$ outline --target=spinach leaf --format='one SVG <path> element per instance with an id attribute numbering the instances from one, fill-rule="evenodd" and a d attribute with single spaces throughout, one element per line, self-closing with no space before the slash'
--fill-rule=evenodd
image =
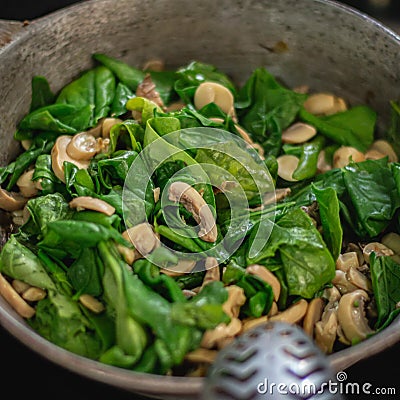
<path id="1" fill-rule="evenodd" d="M 63 88 L 56 99 L 56 104 L 67 104 L 72 106 L 79 110 L 90 108 L 91 113 L 88 123 L 84 130 L 97 124 L 98 120 L 108 115 L 115 93 L 115 78 L 113 73 L 107 68 L 103 66 L 99 66 L 83 73 L 80 77 Z"/>
<path id="2" fill-rule="evenodd" d="M 52 104 L 55 100 L 55 96 L 52 92 L 50 88 L 49 84 L 46 78 L 42 76 L 33 76 L 31 83 L 32 94 L 31 99 L 30 112 L 42 107 Z"/>
<path id="3" fill-rule="evenodd" d="M 65 185 L 57 178 L 52 169 L 52 162 L 50 154 L 42 154 L 37 157 L 35 164 L 35 167 L 33 175 L 32 180 L 36 182 L 40 182 L 41 190 L 41 195 L 45 195 L 54 193 L 58 192 L 64 195 L 66 194 Z"/>
<path id="4" fill-rule="evenodd" d="M 386 136 L 390 143 L 393 147 L 398 156 L 400 153 L 400 103 L 395 101 L 390 101 L 391 109 L 391 123 L 389 128 L 386 133 Z"/>
<path id="5" fill-rule="evenodd" d="M 335 142 L 343 145 L 355 147 L 362 152 L 366 151 L 373 141 L 376 121 L 377 116 L 375 111 L 367 106 L 355 106 L 349 110 L 331 115 L 321 117 L 315 116 L 302 109 L 299 115 L 300 119 L 314 126 L 319 132 Z"/>
<path id="6" fill-rule="evenodd" d="M 392 322 L 395 317 L 399 314 L 400 310 L 397 305 L 400 300 L 400 265 L 395 262 L 390 256 L 377 256 L 374 252 L 370 256 L 370 266 L 372 285 L 378 313 L 378 318 L 375 325 L 375 329 L 382 330 Z"/>
<path id="7" fill-rule="evenodd" d="M 321 189 L 312 184 L 312 191 L 314 194 L 318 203 L 320 219 L 321 219 L 322 233 L 324 239 L 331 253 L 334 260 L 336 260 L 341 252 L 342 246 L 343 231 L 340 218 L 340 208 L 336 190 L 330 187 L 324 188 Z"/>
<path id="8" fill-rule="evenodd" d="M 361 237 L 375 237 L 381 233 L 390 223 L 396 211 L 400 206 L 400 197 L 396 187 L 397 186 L 388 163 L 387 158 L 377 160 L 369 160 L 359 163 L 352 162 L 343 169 L 343 177 L 350 200 L 356 214 L 357 224 L 357 234 Z M 348 222 L 352 223 L 350 218 L 354 219 L 354 215 L 348 218 Z"/>
<path id="9" fill-rule="evenodd" d="M 211 81 L 219 83 L 226 87 L 235 95 L 236 91 L 235 87 L 228 76 L 213 66 L 209 64 L 194 61 L 187 65 L 182 67 L 177 70 L 177 79 L 174 86 L 175 91 L 179 94 L 180 98 L 186 103 L 191 103 L 195 92 L 197 88 L 202 82 Z"/>
<path id="10" fill-rule="evenodd" d="M 303 210 L 297 208 L 291 210 L 278 221 L 274 226 L 270 236 L 262 252 L 265 259 L 279 255 L 282 262 L 285 278 L 287 282 L 289 295 L 297 295 L 307 298 L 312 298 L 316 292 L 333 278 L 335 271 L 335 262 L 320 234 L 313 224 L 310 218 Z"/>
<path id="11" fill-rule="evenodd" d="M 239 92 L 235 104 L 240 122 L 253 136 L 255 140 L 261 143 L 264 141 L 267 134 L 271 129 L 271 120 L 274 120 L 281 131 L 289 126 L 295 119 L 307 95 L 297 93 L 282 86 L 277 81 L 265 68 L 257 68 L 248 79 Z M 276 132 L 277 128 L 271 131 Z"/>
<path id="12" fill-rule="evenodd" d="M 13 234 L 10 238 L 1 251 L 0 260 L 0 271 L 6 275 L 14 279 L 18 279 L 31 285 L 46 289 L 55 289 L 55 285 L 47 273 L 38 257 L 30 250 L 19 242 Z"/>
<path id="13" fill-rule="evenodd" d="M 118 117 L 124 114 L 128 111 L 126 107 L 127 101 L 135 96 L 131 89 L 124 84 L 119 82 L 116 87 L 115 91 L 115 95 L 112 103 L 110 109 L 110 117 Z"/>
<path id="14" fill-rule="evenodd" d="M 30 321 L 30 325 L 42 336 L 53 343 L 76 354 L 93 359 L 98 359 L 102 351 L 102 344 L 101 340 L 96 334 L 94 328 L 82 312 L 77 302 L 73 300 L 68 296 L 57 291 L 50 291 L 47 297 L 37 304 L 35 317 Z"/>
<path id="15" fill-rule="evenodd" d="M 140 124 L 133 120 L 125 120 L 123 123 L 114 125 L 110 132 L 110 142 L 109 149 L 107 153 L 110 155 L 116 151 L 118 147 L 120 147 L 125 150 L 130 149 L 137 152 L 141 152 L 144 134 L 144 130 Z M 119 146 L 120 142 L 122 144 Z"/>

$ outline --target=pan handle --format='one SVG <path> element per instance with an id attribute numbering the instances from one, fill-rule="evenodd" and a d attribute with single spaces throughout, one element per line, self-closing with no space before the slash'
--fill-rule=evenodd
<path id="1" fill-rule="evenodd" d="M 20 31 L 29 24 L 27 22 L 7 20 L 1 20 L 0 18 L 0 49 L 13 41 Z"/>

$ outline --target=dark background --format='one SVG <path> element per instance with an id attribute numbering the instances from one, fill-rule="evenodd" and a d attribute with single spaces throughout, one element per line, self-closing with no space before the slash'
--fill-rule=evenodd
<path id="1" fill-rule="evenodd" d="M 36 354 L 8 334 L 5 330 L 0 327 L 0 339 L 1 383 L 3 392 L 7 387 L 11 393 L 10 398 L 18 400 L 26 398 L 37 398 L 41 400 L 60 399 L 82 400 L 105 399 L 115 400 L 144 399 L 140 396 L 116 389 L 110 386 L 84 378 L 74 373 L 67 371 Z M 359 363 L 345 371 L 348 377 L 347 382 L 357 382 L 361 385 L 367 382 L 371 383 L 372 388 L 395 388 L 397 396 L 384 395 L 378 396 L 369 395 L 347 396 L 346 398 L 370 399 L 374 398 L 391 399 L 400 398 L 400 343 L 382 353 Z M 58 9 L 78 2 L 75 0 L 0 0 L 0 19 L 28 20 L 40 17 Z M 392 0 L 387 7 L 373 6 L 378 1 L 354 0 L 342 1 L 365 12 L 400 32 L 400 0 Z M 6 398 L 3 393 L 0 398 Z"/>

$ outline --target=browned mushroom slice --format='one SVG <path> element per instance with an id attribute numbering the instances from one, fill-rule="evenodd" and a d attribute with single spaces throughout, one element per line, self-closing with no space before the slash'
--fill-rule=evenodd
<path id="1" fill-rule="evenodd" d="M 281 287 L 279 280 L 278 280 L 274 274 L 265 267 L 261 265 L 255 264 L 254 264 L 247 267 L 246 270 L 247 273 L 257 276 L 265 282 L 269 284 L 271 286 L 274 296 L 274 301 L 278 301 L 280 295 Z"/>
<path id="2" fill-rule="evenodd" d="M 109 216 L 113 215 L 115 212 L 115 208 L 106 202 L 100 199 L 95 198 L 88 196 L 78 196 L 69 202 L 69 206 L 78 210 L 85 210 L 83 209 L 97 211 L 105 214 Z"/>
<path id="3" fill-rule="evenodd" d="M 322 298 L 317 297 L 311 300 L 308 306 L 306 314 L 303 321 L 303 328 L 306 333 L 312 337 L 313 337 L 314 333 L 315 324 L 320 320 L 324 309 L 325 303 Z"/>
<path id="4" fill-rule="evenodd" d="M 67 146 L 72 142 L 72 137 L 67 135 L 63 135 L 58 137 L 51 151 L 52 167 L 54 173 L 61 181 L 65 183 L 64 170 L 64 162 L 67 161 L 72 163 L 80 169 L 87 169 L 89 165 L 90 161 L 88 160 L 78 160 L 71 157 L 67 152 Z"/>
<path id="5" fill-rule="evenodd" d="M 351 160 L 357 163 L 357 162 L 361 162 L 365 160 L 365 155 L 355 148 L 350 146 L 341 146 L 340 148 L 336 150 L 333 156 L 333 167 L 336 168 L 342 168 L 349 164 Z"/>
<path id="6" fill-rule="evenodd" d="M 184 182 L 178 181 L 172 183 L 169 188 L 168 191 L 169 200 L 181 203 L 188 211 L 192 213 L 193 217 L 200 227 L 198 235 L 201 239 L 207 242 L 216 242 L 217 238 L 217 228 L 214 216 L 210 208 L 198 191 L 186 183 Z"/>
<path id="7" fill-rule="evenodd" d="M 32 179 L 35 171 L 34 168 L 23 173 L 19 178 L 16 183 L 22 196 L 29 198 L 36 196 L 38 194 L 38 190 L 36 184 Z"/>
<path id="8" fill-rule="evenodd" d="M 346 338 L 351 342 L 363 340 L 365 339 L 374 332 L 369 325 L 365 313 L 365 302 L 369 300 L 368 294 L 364 291 L 360 289 L 343 295 L 339 303 L 338 312 L 338 320 L 341 327 Z"/>
<path id="9" fill-rule="evenodd" d="M 137 251 L 143 256 L 145 256 L 150 253 L 156 248 L 160 246 L 160 242 L 158 238 L 154 232 L 152 227 L 149 223 L 145 222 L 128 229 L 122 234 L 124 238 L 132 243 Z"/>
<path id="10" fill-rule="evenodd" d="M 152 80 L 151 76 L 148 72 L 145 76 L 144 80 L 139 84 L 136 90 L 136 96 L 146 98 L 151 101 L 158 105 L 159 107 L 164 108 L 164 103 L 160 96 L 159 92 L 156 90 L 156 86 Z"/>
<path id="11" fill-rule="evenodd" d="M 14 192 L 10 192 L 4 189 L 0 188 L 0 209 L 2 209 L 6 211 L 15 211 L 23 208 L 27 201 L 28 200 L 18 193 Z"/>

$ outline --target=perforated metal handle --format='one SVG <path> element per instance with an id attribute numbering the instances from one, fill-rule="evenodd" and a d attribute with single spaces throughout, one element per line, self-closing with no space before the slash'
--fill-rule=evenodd
<path id="1" fill-rule="evenodd" d="M 327 358 L 304 331 L 300 327 L 281 322 L 269 322 L 243 334 L 219 352 L 218 356 L 214 363 L 209 370 L 201 400 L 222 400 L 295 399 L 333 399 L 337 400 L 342 398 L 339 393 L 333 393 L 332 386 L 337 389 L 334 371 L 331 368 Z"/>

